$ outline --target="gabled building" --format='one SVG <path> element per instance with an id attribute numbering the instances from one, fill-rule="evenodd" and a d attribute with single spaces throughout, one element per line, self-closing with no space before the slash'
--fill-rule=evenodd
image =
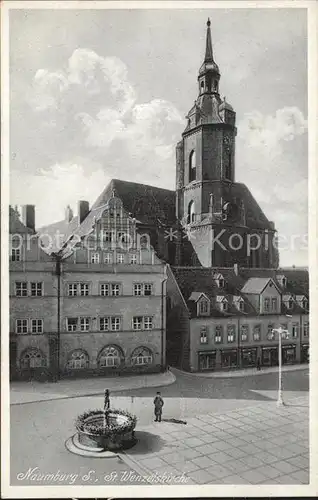
<path id="1" fill-rule="evenodd" d="M 11 283 L 10 302 L 10 361 L 12 378 L 28 379 L 32 378 L 55 379 L 62 377 L 129 373 L 158 372 L 165 368 L 166 310 L 165 265 L 156 255 L 147 236 L 137 232 L 136 222 L 124 209 L 121 201 L 113 192 L 108 200 L 103 199 L 103 205 L 99 206 L 79 223 L 70 222 L 62 239 L 60 230 L 56 225 L 46 233 L 36 234 L 34 228 L 34 207 L 28 205 L 27 214 L 33 213 L 33 227 L 22 224 L 17 213 L 10 208 L 11 255 L 10 274 Z M 30 236 L 34 236 L 30 247 Z M 14 243 L 18 239 L 19 247 Z"/>
<path id="2" fill-rule="evenodd" d="M 305 293 L 298 296 L 303 306 L 308 306 L 308 271 L 302 270 L 288 270 L 245 269 L 236 266 L 232 268 L 216 268 L 176 267 L 168 268 L 167 298 L 167 363 L 188 371 L 199 371 L 251 367 L 256 366 L 258 358 L 262 366 L 269 366 L 278 364 L 278 336 L 272 331 L 280 326 L 289 331 L 289 337 L 283 340 L 282 353 L 284 363 L 308 362 L 309 336 L 309 317 L 308 308 L 299 306 L 295 301 L 293 308 L 286 309 L 284 296 L 290 296 L 292 291 L 301 290 Z M 288 278 L 282 292 L 277 277 L 282 271 L 290 277 L 293 276 L 293 283 Z M 216 276 L 222 276 L 223 282 L 221 291 Z"/>

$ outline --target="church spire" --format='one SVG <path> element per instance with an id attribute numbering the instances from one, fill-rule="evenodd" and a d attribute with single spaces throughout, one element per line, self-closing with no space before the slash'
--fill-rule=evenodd
<path id="1" fill-rule="evenodd" d="M 207 25 L 206 44 L 206 49 L 204 62 L 213 62 L 213 53 L 212 44 L 211 33 L 210 24 L 211 26 L 210 18 L 208 18 Z"/>

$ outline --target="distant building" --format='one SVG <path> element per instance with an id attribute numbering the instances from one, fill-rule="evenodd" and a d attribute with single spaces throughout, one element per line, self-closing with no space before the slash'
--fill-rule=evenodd
<path id="1" fill-rule="evenodd" d="M 289 331 L 289 336 L 282 343 L 282 358 L 284 364 L 309 362 L 309 294 L 308 271 L 295 269 L 282 269 L 276 270 L 240 268 L 236 266 L 232 268 L 202 268 L 188 267 L 168 269 L 167 302 L 167 363 L 188 371 L 216 370 L 234 368 L 256 367 L 258 357 L 262 366 L 278 365 L 278 337 L 271 331 L 280 326 Z"/>

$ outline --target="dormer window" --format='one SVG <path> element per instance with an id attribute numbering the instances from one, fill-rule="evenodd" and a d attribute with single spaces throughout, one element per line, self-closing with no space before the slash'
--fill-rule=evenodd
<path id="1" fill-rule="evenodd" d="M 223 274 L 216 274 L 213 276 L 213 280 L 214 278 L 216 285 L 217 283 L 218 288 L 224 288 L 225 284 L 225 281 L 223 276 L 221 275 Z"/>
<path id="2" fill-rule="evenodd" d="M 199 313 L 200 315 L 204 315 L 208 313 L 208 301 L 204 299 L 201 299 L 198 305 L 199 307 Z"/>
<path id="3" fill-rule="evenodd" d="M 294 299 L 292 295 L 283 295 L 283 301 L 285 306 L 288 310 L 292 310 L 294 305 Z"/>
<path id="4" fill-rule="evenodd" d="M 304 298 L 302 302 L 302 305 L 303 309 L 308 310 L 309 306 L 309 302 L 307 298 Z"/>
<path id="5" fill-rule="evenodd" d="M 228 310 L 228 300 L 223 296 L 217 296 L 216 300 L 217 304 L 219 307 L 220 311 L 225 312 Z"/>
<path id="6" fill-rule="evenodd" d="M 239 311 L 244 312 L 245 308 L 245 303 L 244 299 L 240 296 L 234 296 L 233 299 L 233 303 Z"/>

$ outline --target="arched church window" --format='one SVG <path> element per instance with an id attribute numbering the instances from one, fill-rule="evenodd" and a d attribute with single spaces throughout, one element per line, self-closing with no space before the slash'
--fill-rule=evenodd
<path id="1" fill-rule="evenodd" d="M 228 157 L 228 162 L 226 166 L 225 176 L 227 180 L 232 180 L 232 154 L 233 153 L 229 152 Z"/>
<path id="2" fill-rule="evenodd" d="M 195 150 L 192 150 L 189 156 L 189 182 L 191 182 L 195 180 L 196 178 L 196 155 Z"/>
<path id="3" fill-rule="evenodd" d="M 195 206 L 194 201 L 191 201 L 188 206 L 188 223 L 191 223 L 195 221 Z"/>

